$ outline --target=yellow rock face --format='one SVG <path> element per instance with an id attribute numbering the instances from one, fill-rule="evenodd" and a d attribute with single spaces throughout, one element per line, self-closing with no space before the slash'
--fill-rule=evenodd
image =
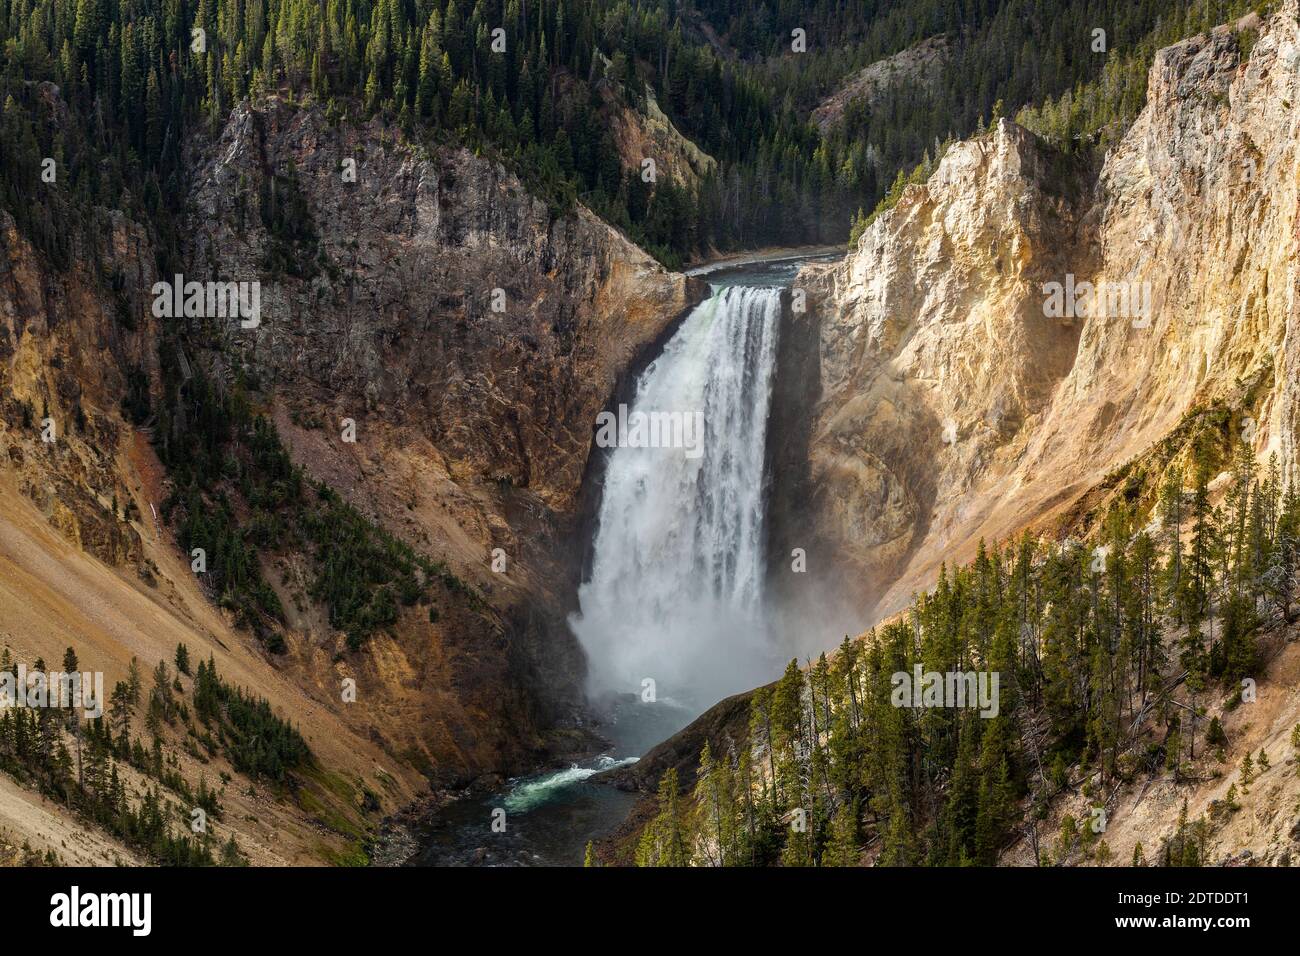
<path id="1" fill-rule="evenodd" d="M 981 538 L 1000 540 L 1025 527 L 1050 526 L 1109 473 L 1164 438 L 1189 410 L 1216 402 L 1242 410 L 1245 383 L 1256 383 L 1245 428 L 1261 459 L 1274 451 L 1294 463 L 1300 395 L 1297 384 L 1300 269 L 1300 29 L 1291 3 L 1265 24 L 1247 63 L 1226 28 L 1160 51 L 1151 70 L 1148 105 L 1096 174 L 1062 156 L 1010 121 L 950 149 L 927 184 L 910 187 L 895 208 L 879 216 L 841 264 L 807 268 L 799 280 L 819 303 L 821 391 L 810 452 L 816 507 L 809 527 L 849 559 L 861 598 L 874 603 L 874 618 L 901 608 L 913 590 L 930 586 L 940 561 L 965 562 Z M 1049 284 L 1084 284 L 1133 294 L 1130 302 L 1114 298 L 1105 314 L 1052 314 Z"/>

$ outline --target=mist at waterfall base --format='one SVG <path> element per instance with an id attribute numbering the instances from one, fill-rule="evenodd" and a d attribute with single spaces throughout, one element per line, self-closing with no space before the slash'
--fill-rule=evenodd
<path id="1" fill-rule="evenodd" d="M 765 592 L 766 496 L 765 453 L 781 315 L 780 293 L 810 256 L 749 262 L 708 273 L 714 292 L 684 320 L 659 357 L 639 375 L 630 411 L 704 413 L 702 454 L 683 448 L 610 448 L 589 571 L 579 590 L 579 609 L 569 622 L 588 655 L 590 693 L 608 749 L 582 762 L 513 780 L 499 793 L 458 800 L 425 820 L 416 833 L 421 847 L 409 865 L 581 865 L 586 842 L 606 836 L 627 818 L 638 797 L 589 780 L 599 772 L 631 763 L 725 696 L 775 680 L 789 659 L 824 647 L 837 626 L 821 627 L 809 617 L 813 610 L 772 607 Z M 489 823 L 505 809 L 505 831 L 492 831 Z M 654 701 L 646 701 L 644 681 L 654 681 Z"/>
<path id="2" fill-rule="evenodd" d="M 579 610 L 569 622 L 587 653 L 591 696 L 628 695 L 677 705 L 687 718 L 726 695 L 769 681 L 780 660 L 768 633 L 763 604 L 765 565 L 765 441 L 781 318 L 780 288 L 731 286 L 719 289 L 686 318 L 661 354 L 639 377 L 631 412 L 703 414 L 703 448 L 619 447 L 609 452 L 589 577 L 579 588 Z"/>

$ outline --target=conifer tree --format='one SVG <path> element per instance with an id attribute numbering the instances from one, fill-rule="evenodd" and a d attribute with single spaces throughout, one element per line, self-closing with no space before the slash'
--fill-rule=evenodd
<path id="1" fill-rule="evenodd" d="M 636 854 L 636 865 L 646 867 L 683 867 L 689 865 L 692 843 L 681 802 L 677 770 L 671 767 L 662 777 L 657 792 L 658 813 L 645 829 L 639 843 Z"/>

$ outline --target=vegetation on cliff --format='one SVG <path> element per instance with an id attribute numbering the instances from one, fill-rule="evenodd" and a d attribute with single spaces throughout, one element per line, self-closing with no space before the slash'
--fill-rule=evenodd
<path id="1" fill-rule="evenodd" d="M 1039 833 L 1050 802 L 1066 789 L 1081 788 L 1103 816 L 1120 783 L 1167 772 L 1175 782 L 1196 778 L 1227 742 L 1221 723 L 1207 714 L 1217 695 L 1229 709 L 1240 705 L 1262 668 L 1259 634 L 1300 616 L 1293 582 L 1300 563 L 1300 495 L 1282 486 L 1276 459 L 1261 473 L 1246 445 L 1227 442 L 1220 430 L 1208 425 L 1196 433 L 1188 459 L 1189 482 L 1178 464 L 1168 466 L 1144 528 L 1141 502 L 1120 496 L 1111 506 L 1092 549 L 1075 542 L 1045 545 L 1027 534 L 1007 546 L 981 551 L 972 565 L 942 573 L 933 592 L 919 596 L 907 613 L 803 669 L 793 660 L 778 683 L 754 692 L 749 736 L 720 753 L 704 747 L 691 800 L 680 796 L 674 769 L 660 781 L 658 814 L 642 832 L 636 858 L 641 865 L 855 865 L 867 859 L 895 865 L 992 865 L 1009 845 L 1025 839 L 1041 864 L 1107 858 L 1103 827 L 1066 815 L 1058 834 Z M 923 672 L 998 674 L 996 714 L 969 707 L 898 705 L 895 675 Z M 1150 863 L 1205 864 L 1212 819 L 1188 820 L 1185 813 L 1164 846 L 1148 849 Z M 1222 468 L 1230 475 L 1221 503 L 1213 506 L 1209 480 Z"/>
<path id="2" fill-rule="evenodd" d="M 1058 96 L 1021 109 L 1016 116 L 1018 122 L 1065 150 L 1104 149 L 1116 143 L 1146 103 L 1148 73 L 1157 51 L 1184 38 L 1207 31 L 1253 11 L 1263 16 L 1275 3 L 1235 0 L 1226 3 L 1177 5 L 1142 39 L 1119 55 L 1108 59 L 1100 75 L 1067 89 Z M 1247 61 L 1257 33 L 1254 29 L 1234 30 L 1240 60 Z"/>
<path id="3" fill-rule="evenodd" d="M 96 0 L 3 0 L 0 4 L 0 198 L 39 245 L 65 261 L 87 205 L 126 206 L 155 218 L 185 195 L 185 145 L 194 129 L 216 128 L 241 98 L 273 90 L 311 96 L 353 115 L 383 113 L 410 129 L 496 152 L 521 171 L 532 188 L 563 210 L 578 197 L 669 264 L 708 249 L 842 240 L 855 209 L 873 207 L 895 180 L 944 139 L 969 135 L 1002 101 L 1009 112 L 1066 93 L 1072 129 L 1091 89 L 1104 90 L 1107 114 L 1122 114 L 1141 102 L 1144 66 L 1156 40 L 1211 26 L 1250 8 L 1245 0 L 1057 2 L 936 0 L 877 0 L 846 10 L 834 2 L 750 4 L 705 0 L 684 7 L 666 0 L 618 0 L 530 5 L 513 0 L 343 0 L 247 5 L 218 0 L 100 2 Z M 721 163 L 693 190 L 664 175 L 648 183 L 639 169 L 622 168 L 606 116 L 608 90 L 620 108 L 638 109 L 649 91 L 680 129 Z M 936 77 L 895 85 L 870 104 L 853 104 L 824 138 L 808 117 L 812 106 L 850 72 L 940 33 L 954 37 L 954 51 Z M 163 254 L 176 250 L 176 235 L 158 218 Z M 43 178 L 46 157 L 56 163 L 59 189 Z M 1096 48 L 1096 29 L 1105 30 L 1104 48 Z"/>
<path id="4" fill-rule="evenodd" d="M 298 552 L 308 555 L 315 572 L 308 591 L 328 609 L 330 625 L 346 635 L 349 648 L 356 651 L 373 632 L 396 624 L 401 607 L 413 606 L 436 580 L 477 607 L 477 594 L 438 563 L 416 553 L 410 546 L 363 516 L 325 484 L 310 481 L 301 468 L 293 464 L 272 423 L 252 408 L 242 377 L 231 389 L 223 389 L 200 371 L 191 382 L 177 385 L 181 409 L 189 425 L 180 428 L 166 412 L 161 416 L 159 451 L 173 478 L 174 492 L 162 503 L 163 518 L 178 521 L 178 543 L 190 555 L 202 548 L 202 581 L 221 604 L 235 612 L 237 624 L 253 629 L 272 652 L 285 650 L 278 626 L 286 622 L 281 599 L 262 573 L 261 555 Z"/>
<path id="5" fill-rule="evenodd" d="M 90 718 L 70 695 L 62 698 L 51 688 L 51 706 L 7 706 L 0 710 L 0 768 L 162 866 L 239 865 L 246 862 L 232 834 L 222 843 L 213 824 L 223 819 L 219 793 L 201 776 L 196 786 L 182 774 L 173 744 L 177 736 L 186 754 L 204 764 L 223 756 L 240 772 L 278 788 L 298 786 L 295 773 L 311 765 L 313 756 L 298 731 L 273 713 L 269 703 L 227 683 L 217 672 L 214 660 L 201 661 L 191 676 L 187 648 L 177 647 L 175 671 L 160 660 L 149 688 L 134 658 L 127 680 L 117 682 L 107 700 L 97 701 L 102 714 Z M 45 662 L 38 659 L 22 672 L 6 648 L 0 666 L 24 697 L 30 693 L 17 679 L 46 671 Z M 62 663 L 62 674 L 75 674 L 82 667 L 73 648 L 68 648 Z"/>

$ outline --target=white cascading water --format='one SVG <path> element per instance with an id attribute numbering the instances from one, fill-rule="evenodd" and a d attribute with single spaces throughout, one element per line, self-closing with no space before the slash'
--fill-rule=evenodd
<path id="1" fill-rule="evenodd" d="M 642 694 L 645 680 L 654 680 L 657 699 L 699 705 L 770 679 L 775 662 L 763 614 L 765 560 L 764 483 L 765 443 L 781 314 L 780 289 L 733 286 L 720 289 L 688 316 L 661 354 L 640 376 L 630 412 L 703 412 L 703 452 L 692 455 L 682 448 L 616 447 L 607 466 L 589 579 L 579 589 L 580 609 L 570 623 L 588 654 L 591 691 Z"/>

